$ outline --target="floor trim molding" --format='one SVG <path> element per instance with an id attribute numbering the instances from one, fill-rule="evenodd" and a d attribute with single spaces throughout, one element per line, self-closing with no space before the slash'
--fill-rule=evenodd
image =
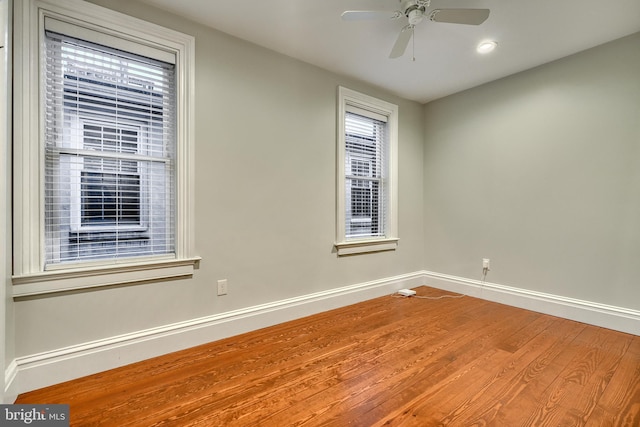
<path id="1" fill-rule="evenodd" d="M 436 288 L 455 292 L 508 305 L 594 325 L 640 336 L 640 311 L 560 296 L 471 279 L 465 278 L 429 271 L 424 271 L 425 285 Z"/>
<path id="2" fill-rule="evenodd" d="M 10 404 L 14 403 L 19 393 L 16 386 L 18 381 L 14 381 L 17 375 L 17 364 L 15 358 L 7 367 L 5 371 L 5 387 L 3 395 L 2 404 Z"/>
<path id="3" fill-rule="evenodd" d="M 10 375 L 9 369 L 4 375 L 18 394 L 158 356 L 247 332 L 255 329 L 269 326 L 393 293 L 402 288 L 423 286 L 424 277 L 422 271 L 410 273 L 291 298 L 159 327 L 57 349 L 50 351 L 16 358 L 9 367 L 16 371 Z"/>
<path id="4" fill-rule="evenodd" d="M 391 294 L 402 288 L 413 288 L 424 285 L 581 322 L 633 334 L 640 335 L 640 311 L 574 299 L 429 271 L 419 271 L 277 301 L 122 335 L 16 358 L 10 363 L 5 372 L 5 398 L 15 398 L 18 394 L 169 353 L 247 332 L 260 327 L 265 327 L 385 295 Z"/>

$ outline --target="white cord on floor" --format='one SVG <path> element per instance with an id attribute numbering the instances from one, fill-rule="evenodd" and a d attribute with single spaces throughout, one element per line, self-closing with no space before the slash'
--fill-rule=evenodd
<path id="1" fill-rule="evenodd" d="M 421 299 L 438 300 L 448 298 L 456 299 L 457 298 L 462 298 L 466 296 L 464 294 L 456 295 L 442 295 L 437 297 L 421 296 L 415 295 L 411 296 L 407 296 L 401 295 L 397 293 L 395 293 L 390 296 L 397 298 L 414 298 Z"/>
<path id="2" fill-rule="evenodd" d="M 424 299 L 437 300 L 447 298 L 453 298 L 451 299 L 462 298 L 466 296 L 463 294 L 459 294 L 461 295 L 442 295 L 437 297 L 421 296 L 414 296 L 414 298 Z"/>

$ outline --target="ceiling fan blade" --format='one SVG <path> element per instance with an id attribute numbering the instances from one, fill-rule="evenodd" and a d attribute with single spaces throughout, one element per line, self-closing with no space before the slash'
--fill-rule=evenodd
<path id="1" fill-rule="evenodd" d="M 401 31 L 390 53 L 389 58 L 393 59 L 400 57 L 404 54 L 410 40 L 413 34 L 413 26 L 407 24 Z"/>
<path id="2" fill-rule="evenodd" d="M 396 19 L 402 15 L 402 13 L 398 11 L 391 12 L 389 11 L 344 11 L 341 16 L 342 20 L 347 21 L 375 20 Z"/>
<path id="3" fill-rule="evenodd" d="M 436 22 L 451 23 L 471 25 L 480 25 L 488 18 L 490 11 L 489 9 L 436 9 L 431 12 L 430 16 L 430 20 Z"/>

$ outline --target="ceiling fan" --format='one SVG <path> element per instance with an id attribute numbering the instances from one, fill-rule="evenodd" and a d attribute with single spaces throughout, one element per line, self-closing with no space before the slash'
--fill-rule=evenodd
<path id="1" fill-rule="evenodd" d="M 403 55 L 414 33 L 414 28 L 418 24 L 427 16 L 431 21 L 436 22 L 461 24 L 472 25 L 480 25 L 489 17 L 490 9 L 434 9 L 428 14 L 426 10 L 430 5 L 431 0 L 398 0 L 400 4 L 400 9 L 393 12 L 385 11 L 346 11 L 342 13 L 341 18 L 345 21 L 374 20 L 381 19 L 399 19 L 403 17 L 407 18 L 408 24 L 403 27 L 390 53 L 389 58 L 397 58 Z"/>

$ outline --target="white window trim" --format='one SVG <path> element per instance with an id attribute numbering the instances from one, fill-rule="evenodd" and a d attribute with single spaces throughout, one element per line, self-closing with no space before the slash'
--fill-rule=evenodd
<path id="1" fill-rule="evenodd" d="M 14 40 L 14 197 L 13 296 L 17 297 L 40 294 L 169 278 L 191 276 L 200 259 L 195 253 L 194 237 L 194 124 L 195 42 L 193 37 L 80 0 L 15 0 L 14 5 L 16 28 Z M 103 33 L 107 37 L 128 40 L 153 49 L 163 51 L 174 57 L 176 63 L 177 119 L 175 256 L 165 256 L 78 266 L 56 271 L 44 271 L 44 148 L 41 142 L 44 133 L 42 116 L 44 110 L 40 72 L 41 42 L 44 32 L 44 17 L 49 17 Z"/>
<path id="2" fill-rule="evenodd" d="M 337 164 L 336 239 L 335 246 L 339 256 L 394 250 L 398 247 L 398 173 L 397 169 L 398 149 L 398 106 L 344 87 L 338 87 L 337 125 Z M 347 110 L 347 106 L 380 115 L 387 121 L 387 132 L 389 148 L 387 161 L 389 167 L 386 185 L 388 205 L 387 218 L 387 227 L 384 238 L 346 239 L 345 220 L 345 123 L 345 114 Z"/>

